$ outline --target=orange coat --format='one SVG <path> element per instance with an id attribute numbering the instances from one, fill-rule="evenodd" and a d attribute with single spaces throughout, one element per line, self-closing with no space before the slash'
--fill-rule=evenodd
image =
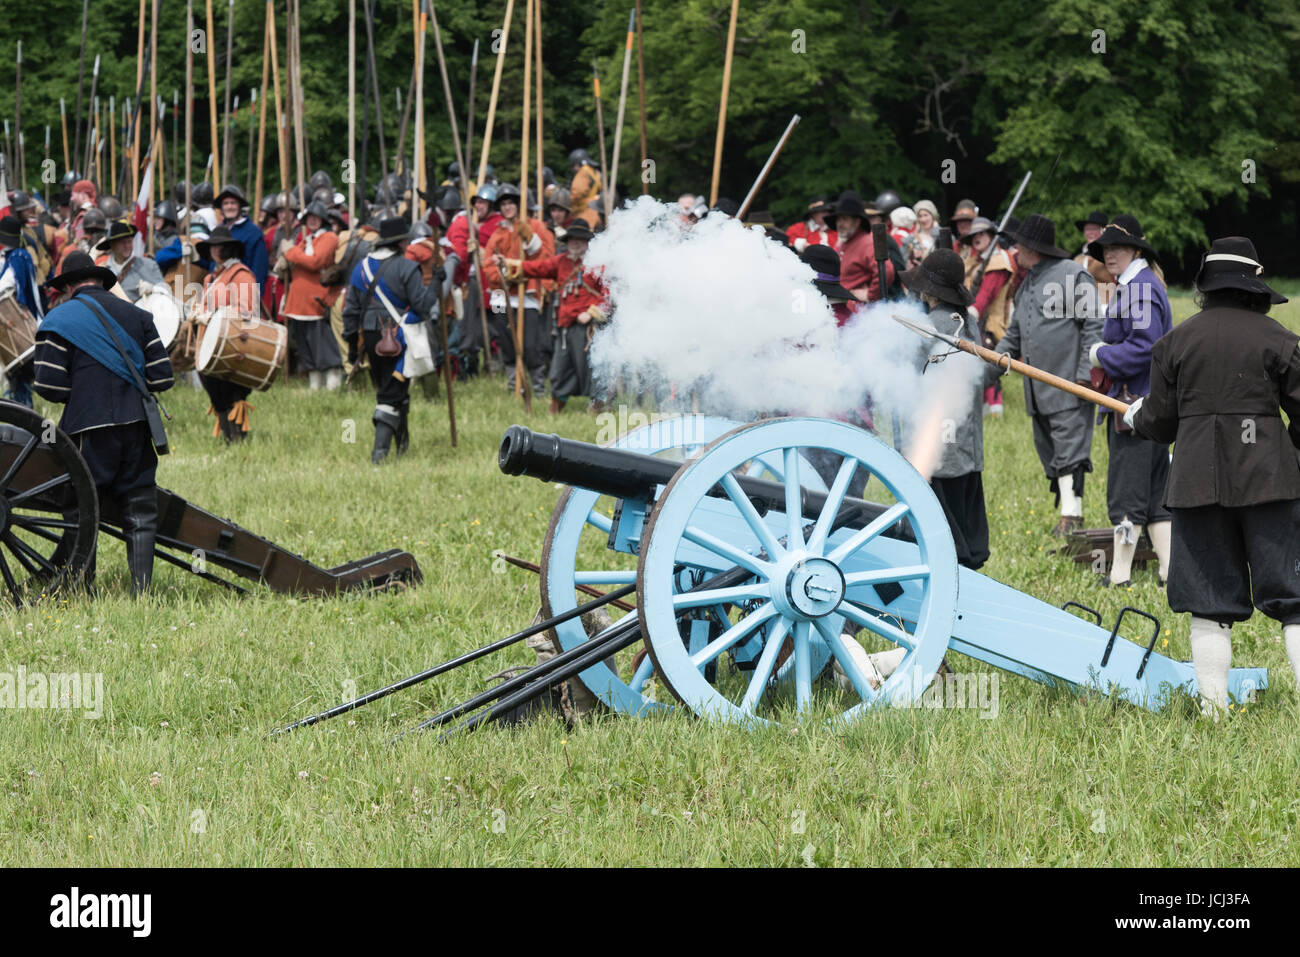
<path id="1" fill-rule="evenodd" d="M 570 185 L 571 201 L 571 213 L 574 218 L 586 220 L 594 227 L 595 223 L 590 220 L 598 218 L 598 212 L 593 208 L 593 215 L 590 219 L 584 214 L 601 189 L 601 180 L 599 172 L 590 165 L 582 165 L 575 174 Z"/>
<path id="2" fill-rule="evenodd" d="M 242 262 L 234 262 L 203 277 L 203 297 L 196 305 L 193 316 L 202 322 L 206 322 L 216 310 L 228 307 L 235 309 L 243 316 L 260 317 L 260 292 L 259 285 L 251 269 Z"/>
<path id="3" fill-rule="evenodd" d="M 502 280 L 501 272 L 493 261 L 493 256 L 498 253 L 508 259 L 531 260 L 546 258 L 555 254 L 555 240 L 553 234 L 538 220 L 529 218 L 528 222 L 533 234 L 541 241 L 541 248 L 531 255 L 525 255 L 523 242 L 515 231 L 502 220 L 489 239 L 483 253 L 483 272 L 489 291 L 500 288 Z M 540 296 L 541 282 L 537 279 L 531 279 L 527 285 L 527 291 Z"/>
<path id="4" fill-rule="evenodd" d="M 281 314 L 286 317 L 302 320 L 318 319 L 328 315 L 329 307 L 317 299 L 328 302 L 326 286 L 322 283 L 320 275 L 321 270 L 334 263 L 338 240 L 337 235 L 323 228 L 314 237 L 308 237 L 305 230 L 299 236 L 294 246 L 286 251 L 285 256 L 291 267 L 291 277 Z M 306 246 L 311 241 L 311 252 Z"/>

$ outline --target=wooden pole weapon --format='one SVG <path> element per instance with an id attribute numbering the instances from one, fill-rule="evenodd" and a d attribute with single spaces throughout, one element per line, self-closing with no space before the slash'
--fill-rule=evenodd
<path id="1" fill-rule="evenodd" d="M 739 0 L 732 0 L 724 64 L 721 93 L 710 194 L 710 207 L 715 206 L 718 195 L 730 81 L 738 14 Z"/>

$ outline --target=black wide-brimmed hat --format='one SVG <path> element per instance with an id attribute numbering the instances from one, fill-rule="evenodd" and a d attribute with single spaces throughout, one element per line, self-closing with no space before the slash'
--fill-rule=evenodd
<path id="1" fill-rule="evenodd" d="M 964 310 L 971 304 L 972 300 L 965 286 L 965 268 L 960 256 L 951 250 L 939 248 L 933 251 L 918 265 L 900 274 L 900 279 L 909 291 L 932 296 L 945 304 Z"/>
<path id="2" fill-rule="evenodd" d="M 22 223 L 17 216 L 7 215 L 0 220 L 0 245 L 9 248 L 17 248 L 21 240 Z"/>
<path id="3" fill-rule="evenodd" d="M 1263 270 L 1252 241 L 1244 237 L 1226 237 L 1213 240 L 1210 250 L 1203 255 L 1200 268 L 1195 278 L 1195 288 L 1202 293 L 1225 289 L 1238 289 L 1254 293 L 1268 294 L 1273 304 L 1285 303 L 1289 300 L 1274 290 L 1259 278 Z"/>
<path id="4" fill-rule="evenodd" d="M 833 301 L 857 301 L 855 297 L 840 283 L 841 263 L 839 255 L 827 244 L 808 244 L 798 258 L 815 271 L 814 285 L 824 296 Z"/>
<path id="5" fill-rule="evenodd" d="M 214 228 L 207 238 L 196 243 L 195 247 L 200 258 L 207 260 L 211 260 L 210 251 L 212 246 L 233 245 L 238 246 L 242 254 L 244 247 L 243 242 L 232 234 L 226 225 L 222 224 Z"/>
<path id="6" fill-rule="evenodd" d="M 594 234 L 585 220 L 578 219 L 564 227 L 565 231 L 565 241 L 572 239 L 577 239 L 589 241 L 594 238 Z"/>
<path id="7" fill-rule="evenodd" d="M 129 223 L 119 220 L 110 221 L 106 234 L 94 247 L 98 251 L 107 251 L 114 241 L 134 236 L 137 232 L 136 228 Z"/>
<path id="8" fill-rule="evenodd" d="M 1016 245 L 1025 247 L 1051 258 L 1071 258 L 1069 252 L 1055 245 L 1055 225 L 1051 219 L 1041 214 L 1029 214 L 1014 231 L 1009 229 L 1002 234 L 1009 237 Z"/>
<path id="9" fill-rule="evenodd" d="M 372 242 L 372 246 L 378 247 L 392 245 L 409 238 L 408 221 L 402 217 L 390 217 L 381 221 L 379 225 L 379 237 Z"/>
<path id="10" fill-rule="evenodd" d="M 866 229 L 868 225 L 868 216 L 880 214 L 877 210 L 867 208 L 856 192 L 848 191 L 841 194 L 831 211 L 831 215 L 835 217 L 846 215 L 857 217 Z"/>
<path id="11" fill-rule="evenodd" d="M 1086 218 L 1075 222 L 1076 227 L 1081 230 L 1087 225 L 1091 224 L 1103 227 L 1108 225 L 1109 219 L 1103 211 L 1095 210 L 1088 214 Z"/>
<path id="12" fill-rule="evenodd" d="M 807 213 L 810 216 L 822 213 L 830 214 L 834 213 L 835 205 L 829 201 L 825 196 L 819 195 L 813 198 L 808 204 Z"/>
<path id="13" fill-rule="evenodd" d="M 1150 261 L 1158 261 L 1158 255 L 1145 238 L 1139 222 L 1134 216 L 1123 214 L 1116 217 L 1107 225 L 1098 239 L 1088 244 L 1087 249 L 1088 255 L 1101 262 L 1104 258 L 1104 247 L 1110 245 L 1127 246 L 1139 249 Z"/>
<path id="14" fill-rule="evenodd" d="M 96 266 L 90 255 L 80 251 L 75 251 L 68 254 L 58 275 L 48 279 L 47 284 L 57 290 L 62 290 L 68 286 L 89 280 L 98 281 L 107 290 L 117 283 L 117 277 L 107 268 Z"/>

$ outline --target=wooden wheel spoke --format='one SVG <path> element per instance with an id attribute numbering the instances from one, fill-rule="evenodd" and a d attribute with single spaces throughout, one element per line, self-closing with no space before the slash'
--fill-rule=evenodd
<path id="1" fill-rule="evenodd" d="M 21 591 L 17 582 L 2 551 L 0 551 L 0 574 L 11 594 L 16 607 L 22 607 L 24 603 Z"/>
<path id="2" fill-rule="evenodd" d="M 24 502 L 50 491 L 71 481 L 71 474 L 65 473 L 22 492 L 8 500 L 8 504 L 12 507 L 18 506 Z"/>
<path id="3" fill-rule="evenodd" d="M 38 443 L 40 438 L 34 432 L 16 456 L 13 462 L 0 480 L 0 488 L 8 489 L 10 483 L 16 476 Z"/>
<path id="4" fill-rule="evenodd" d="M 15 556 L 24 567 L 33 574 L 55 570 L 55 566 L 26 542 L 19 538 L 11 530 L 6 532 L 0 538 L 8 545 Z M 33 560 L 35 565 L 31 564 Z"/>
<path id="5" fill-rule="evenodd" d="M 47 518 L 40 516 L 13 513 L 10 518 L 12 523 L 31 531 L 41 528 L 48 529 L 54 528 L 68 530 L 76 530 L 80 527 L 78 522 L 66 519 Z"/>

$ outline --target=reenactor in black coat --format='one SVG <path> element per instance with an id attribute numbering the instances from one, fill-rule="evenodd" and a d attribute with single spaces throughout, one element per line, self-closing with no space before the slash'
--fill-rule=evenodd
<path id="1" fill-rule="evenodd" d="M 1288 301 L 1257 277 L 1263 272 L 1252 242 L 1240 236 L 1214 240 L 1195 279 L 1201 310 L 1158 341 L 1152 351 L 1150 393 L 1132 404 L 1125 417 L 1139 434 L 1162 444 L 1175 443 L 1165 499 L 1172 516 L 1172 548 L 1167 593 L 1171 610 L 1191 613 L 1191 649 L 1203 710 L 1216 715 L 1227 708 L 1231 624 L 1250 619 L 1253 607 L 1282 624 L 1288 656 L 1300 684 L 1300 460 L 1300 338 L 1266 315 L 1271 305 Z M 1279 409 L 1287 414 L 1291 425 L 1284 425 Z"/>
<path id="2" fill-rule="evenodd" d="M 403 373 L 405 347 L 390 337 L 391 348 L 385 345 L 386 332 L 391 336 L 398 324 L 405 325 L 413 315 L 427 321 L 437 307 L 441 278 L 432 287 L 424 285 L 419 265 L 403 255 L 410 238 L 405 219 L 394 217 L 381 221 L 378 236 L 372 243 L 372 252 L 353 269 L 347 290 L 343 316 L 343 335 L 348 347 L 347 362 L 354 373 L 362 352 L 368 357 L 370 375 L 376 390 L 376 406 L 373 417 L 376 433 L 371 462 L 378 465 L 388 454 L 395 437 L 398 456 L 405 453 L 409 445 L 409 380 Z"/>
<path id="3" fill-rule="evenodd" d="M 58 426 L 74 440 L 89 469 L 104 513 L 120 514 L 134 594 L 147 590 L 151 581 L 157 524 L 156 453 L 138 389 L 113 345 L 101 350 L 109 365 L 92 353 L 104 329 L 93 308 L 97 307 L 118 327 L 113 330 L 129 353 L 137 346 L 142 356 L 136 369 L 150 392 L 162 392 L 173 385 L 172 367 L 150 314 L 107 291 L 117 282 L 111 270 L 95 266 L 89 255 L 78 251 L 67 256 L 60 274 L 48 282 L 69 297 L 46 316 L 36 337 L 34 391 L 50 401 L 66 405 Z"/>

